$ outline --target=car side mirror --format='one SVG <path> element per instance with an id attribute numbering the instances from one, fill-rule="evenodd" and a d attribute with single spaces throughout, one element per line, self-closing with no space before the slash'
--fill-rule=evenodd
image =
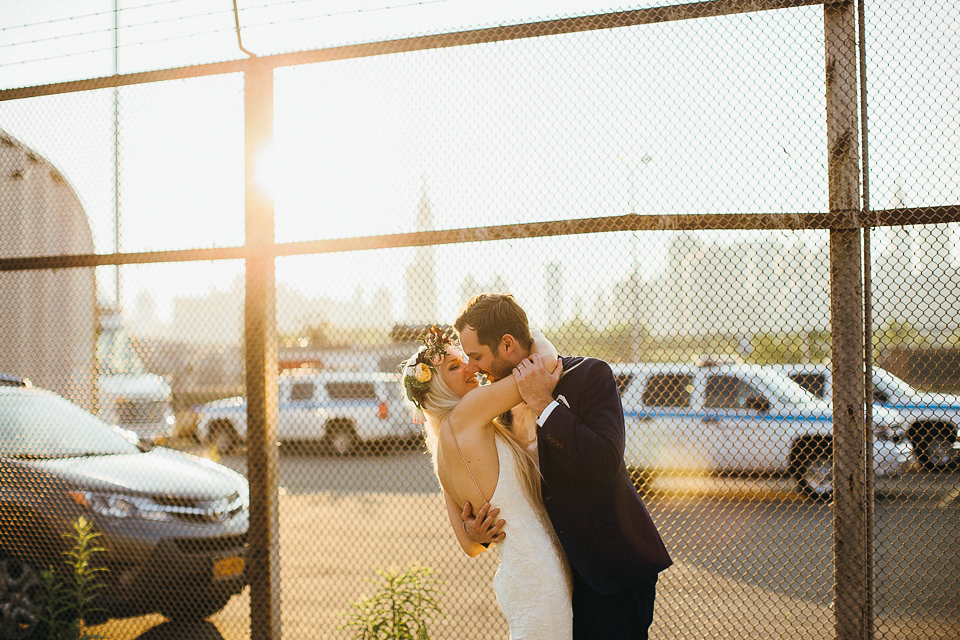
<path id="1" fill-rule="evenodd" d="M 747 398 L 744 404 L 746 409 L 753 410 L 765 413 L 770 411 L 770 404 L 768 400 L 762 396 L 752 395 Z"/>
<path id="2" fill-rule="evenodd" d="M 873 394 L 875 403 L 886 404 L 889 400 L 888 396 L 883 391 L 874 390 Z"/>

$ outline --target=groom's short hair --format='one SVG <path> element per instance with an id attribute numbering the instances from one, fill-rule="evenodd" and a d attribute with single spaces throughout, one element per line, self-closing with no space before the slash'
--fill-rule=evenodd
<path id="1" fill-rule="evenodd" d="M 527 315 L 510 293 L 484 293 L 472 297 L 461 312 L 454 325 L 458 333 L 468 326 L 476 331 L 478 342 L 490 348 L 492 352 L 496 353 L 503 335 L 510 334 L 526 349 L 531 348 L 533 341 L 530 331 Z"/>

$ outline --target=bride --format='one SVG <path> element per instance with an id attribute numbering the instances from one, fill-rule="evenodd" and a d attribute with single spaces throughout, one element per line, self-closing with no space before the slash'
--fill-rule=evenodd
<path id="1" fill-rule="evenodd" d="M 402 365 L 404 389 L 425 423 L 425 440 L 443 490 L 449 519 L 462 549 L 472 557 L 486 549 L 468 538 L 461 515 L 465 504 L 495 504 L 506 523 L 499 537 L 500 564 L 493 580 L 498 603 L 508 622 L 511 640 L 571 640 L 572 634 L 571 581 L 568 566 L 541 500 L 535 417 L 526 410 L 513 375 L 481 387 L 475 375 L 466 373 L 466 359 L 451 332 L 432 327 L 423 339 L 424 345 Z M 536 331 L 532 352 L 540 354 L 552 374 L 559 380 L 560 368 L 555 347 Z M 510 410 L 510 421 L 497 417 Z"/>

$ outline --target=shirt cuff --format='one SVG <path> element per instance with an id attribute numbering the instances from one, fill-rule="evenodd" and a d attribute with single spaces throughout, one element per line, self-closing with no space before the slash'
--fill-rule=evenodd
<path id="1" fill-rule="evenodd" d="M 549 404 L 547 406 L 536 420 L 538 427 L 542 427 L 545 422 L 551 413 L 559 404 L 558 400 L 554 400 Z"/>

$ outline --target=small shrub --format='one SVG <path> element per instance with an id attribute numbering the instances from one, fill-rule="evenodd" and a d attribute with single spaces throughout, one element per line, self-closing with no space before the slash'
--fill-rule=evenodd
<path id="1" fill-rule="evenodd" d="M 349 621 L 338 629 L 354 629 L 353 640 L 429 640 L 427 622 L 442 614 L 436 602 L 438 581 L 431 577 L 434 573 L 433 569 L 412 564 L 405 572 L 378 570 L 379 580 L 369 580 L 379 586 L 374 596 L 351 603 L 352 611 L 346 613 Z"/>
<path id="2" fill-rule="evenodd" d="M 93 554 L 105 551 L 95 541 L 101 534 L 93 530 L 93 524 L 82 516 L 74 524 L 74 532 L 62 534 L 74 544 L 64 553 L 68 572 L 57 572 L 52 567 L 40 572 L 40 578 L 44 593 L 41 621 L 48 640 L 96 640 L 104 637 L 87 633 L 84 629 L 83 619 L 98 610 L 91 605 L 103 586 L 99 574 L 107 570 L 93 563 Z"/>

